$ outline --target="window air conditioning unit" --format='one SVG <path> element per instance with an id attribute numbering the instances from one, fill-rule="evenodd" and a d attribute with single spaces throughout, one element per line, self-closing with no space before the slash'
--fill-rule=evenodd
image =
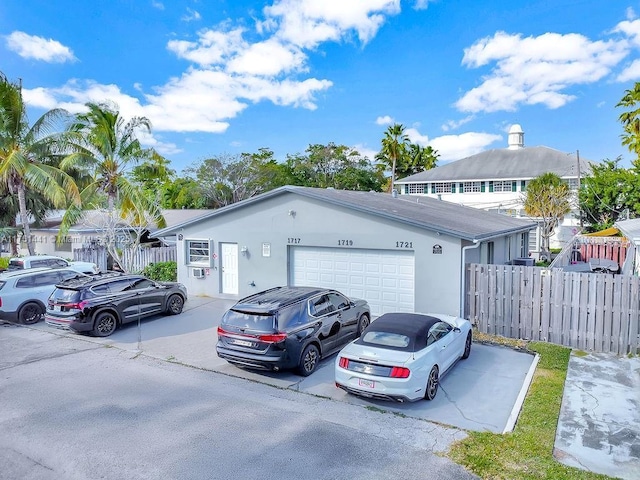
<path id="1" fill-rule="evenodd" d="M 194 268 L 193 271 L 193 275 L 195 278 L 199 278 L 201 279 L 205 277 L 205 269 L 203 268 Z"/>

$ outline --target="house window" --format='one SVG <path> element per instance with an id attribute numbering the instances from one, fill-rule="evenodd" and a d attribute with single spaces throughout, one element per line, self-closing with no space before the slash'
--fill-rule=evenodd
<path id="1" fill-rule="evenodd" d="M 433 193 L 452 193 L 456 191 L 452 188 L 452 184 L 448 182 L 437 182 L 433 184 L 434 188 Z"/>
<path id="2" fill-rule="evenodd" d="M 408 186 L 409 190 L 408 193 L 411 194 L 424 194 L 425 192 L 425 184 L 409 184 Z"/>
<path id="3" fill-rule="evenodd" d="M 187 248 L 187 264 L 197 264 L 210 265 L 210 242 L 207 240 L 186 240 Z"/>
<path id="4" fill-rule="evenodd" d="M 578 190 L 578 179 L 576 178 L 571 178 L 565 180 L 568 185 L 570 190 L 574 191 Z"/>
<path id="5" fill-rule="evenodd" d="M 464 182 L 463 185 L 463 193 L 470 193 L 481 192 L 481 183 L 483 182 Z"/>
<path id="6" fill-rule="evenodd" d="M 510 192 L 512 189 L 512 182 L 510 181 L 493 181 L 493 192 Z"/>

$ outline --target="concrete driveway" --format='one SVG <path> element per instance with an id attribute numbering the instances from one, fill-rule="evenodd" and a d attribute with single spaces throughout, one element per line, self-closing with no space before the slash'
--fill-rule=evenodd
<path id="1" fill-rule="evenodd" d="M 611 354 L 594 353 L 583 355 L 572 352 L 568 369 L 555 443 L 554 456 L 561 462 L 567 465 L 630 480 L 640 479 L 640 357 L 618 357 Z"/>
<path id="2" fill-rule="evenodd" d="M 304 378 L 289 372 L 265 373 L 240 369 L 218 358 L 215 351 L 216 329 L 224 312 L 235 303 L 234 299 L 192 297 L 186 304 L 183 314 L 176 316 L 157 317 L 124 327 L 107 338 L 84 337 L 88 340 L 157 358 L 247 379 L 281 388 L 294 390 L 343 402 L 396 413 L 409 417 L 436 422 L 465 430 L 503 433 L 513 429 L 537 362 L 537 356 L 503 347 L 474 344 L 470 358 L 460 362 L 441 380 L 441 388 L 435 400 L 404 404 L 361 399 L 336 388 L 333 382 L 335 355 L 323 361 L 314 375 Z M 625 479 L 640 479 L 640 358 L 621 358 L 613 355 L 595 354 L 580 356 L 572 354 L 567 375 L 554 452 L 559 461 L 572 466 Z M 42 322 L 30 327 L 67 336 L 76 335 L 53 329 Z"/>
<path id="3" fill-rule="evenodd" d="M 128 325 L 106 338 L 90 338 L 93 341 L 131 351 L 138 351 L 152 357 L 167 360 L 275 386 L 333 399 L 347 403 L 366 406 L 452 426 L 460 429 L 501 433 L 512 430 L 537 362 L 537 356 L 502 347 L 474 344 L 470 358 L 459 362 L 442 378 L 439 392 L 434 400 L 403 404 L 363 399 L 348 394 L 334 385 L 334 365 L 336 354 L 323 360 L 314 374 L 305 378 L 290 372 L 269 373 L 246 370 L 231 365 L 217 356 L 215 349 L 217 338 L 216 329 L 223 314 L 236 300 L 205 297 L 189 298 L 182 315 L 158 317 L 142 321 L 139 329 L 136 323 Z M 62 333 L 40 322 L 35 328 Z"/>

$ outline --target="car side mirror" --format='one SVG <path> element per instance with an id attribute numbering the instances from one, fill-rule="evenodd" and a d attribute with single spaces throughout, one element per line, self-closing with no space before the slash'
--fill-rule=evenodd
<path id="1" fill-rule="evenodd" d="M 461 332 L 461 329 L 458 327 L 454 327 L 454 332 L 459 333 Z"/>

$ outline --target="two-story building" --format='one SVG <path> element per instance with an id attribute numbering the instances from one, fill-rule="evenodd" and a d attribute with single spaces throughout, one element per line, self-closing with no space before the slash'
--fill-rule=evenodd
<path id="1" fill-rule="evenodd" d="M 533 179 L 547 172 L 555 173 L 567 182 L 573 192 L 577 192 L 581 177 L 590 172 L 590 165 L 588 161 L 580 159 L 578 153 L 566 153 L 545 146 L 525 147 L 524 140 L 524 132 L 519 124 L 510 128 L 507 148 L 489 150 L 395 181 L 399 194 L 427 196 L 463 205 L 518 217 L 525 217 L 523 199 L 527 184 Z M 566 215 L 551 240 L 551 247 L 559 247 L 572 238 L 579 230 L 579 222 L 576 212 Z M 541 241 L 539 233 L 530 236 L 529 250 L 535 256 L 540 249 Z"/>

